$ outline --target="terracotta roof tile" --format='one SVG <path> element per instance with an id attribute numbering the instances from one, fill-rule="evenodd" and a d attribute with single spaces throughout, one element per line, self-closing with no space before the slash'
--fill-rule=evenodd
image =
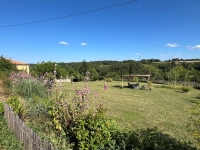
<path id="1" fill-rule="evenodd" d="M 13 64 L 20 65 L 29 65 L 26 63 L 13 60 L 9 59 L 7 60 L 11 60 L 9 61 Z"/>

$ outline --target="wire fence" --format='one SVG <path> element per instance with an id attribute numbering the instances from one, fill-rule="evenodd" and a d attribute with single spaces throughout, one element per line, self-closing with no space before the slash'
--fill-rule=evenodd
<path id="1" fill-rule="evenodd" d="M 53 147 L 53 145 L 46 140 L 42 141 L 40 137 L 28 127 L 25 124 L 19 117 L 19 116 L 14 113 L 11 107 L 4 103 L 4 117 L 6 118 L 8 126 L 14 131 L 18 139 L 23 143 L 24 143 L 24 149 L 27 150 L 58 150 L 58 149 Z"/>

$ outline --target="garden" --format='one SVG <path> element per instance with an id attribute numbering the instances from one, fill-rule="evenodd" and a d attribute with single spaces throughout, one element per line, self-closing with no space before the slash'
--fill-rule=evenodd
<path id="1" fill-rule="evenodd" d="M 186 149 L 199 149 L 199 107 L 198 102 L 200 99 L 199 90 L 184 86 L 173 86 L 162 84 L 151 84 L 152 88 L 148 90 L 147 83 L 140 83 L 145 85 L 146 89 L 132 89 L 127 86 L 121 87 L 121 81 L 104 80 L 90 81 L 90 73 L 89 71 L 84 74 L 84 78 L 82 82 L 56 83 L 54 79 L 56 75 L 47 72 L 38 78 L 25 73 L 11 70 L 13 71 L 8 72 L 9 78 L 2 77 L 2 87 L 0 100 L 10 105 L 15 113 L 19 116 L 21 120 L 42 138 L 47 140 L 59 149 L 140 149 L 138 150 L 153 149 L 157 150 L 166 149 Z M 1 148 L 8 149 L 4 143 L 0 143 Z M 3 105 L 1 105 L 1 114 L 3 114 Z M 5 120 L 1 127 L 5 125 Z"/>

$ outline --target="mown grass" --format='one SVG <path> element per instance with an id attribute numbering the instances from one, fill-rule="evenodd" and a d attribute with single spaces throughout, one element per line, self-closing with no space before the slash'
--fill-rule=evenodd
<path id="1" fill-rule="evenodd" d="M 198 98 L 200 91 L 193 88 L 189 93 L 183 93 L 180 87 L 172 88 L 162 88 L 165 86 L 159 85 L 154 85 L 153 90 L 137 90 L 131 89 L 126 86 L 127 83 L 124 82 L 125 87 L 121 90 L 121 82 L 117 81 L 107 82 L 108 88 L 105 92 L 103 86 L 105 82 L 96 81 L 94 82 L 89 82 L 90 86 L 89 89 L 95 90 L 98 95 L 99 101 L 104 100 L 105 106 L 109 108 L 108 112 L 108 116 L 112 117 L 119 125 L 122 125 L 122 128 L 127 127 L 131 129 L 139 129 L 152 128 L 156 126 L 161 132 L 168 134 L 177 139 L 181 141 L 191 141 L 195 146 L 199 146 L 192 135 L 192 129 L 193 129 L 190 111 L 190 109 L 194 107 L 199 100 Z M 82 82 L 78 82 L 73 84 L 69 83 L 64 83 L 64 93 L 71 93 L 74 89 L 82 87 L 86 83 Z"/>

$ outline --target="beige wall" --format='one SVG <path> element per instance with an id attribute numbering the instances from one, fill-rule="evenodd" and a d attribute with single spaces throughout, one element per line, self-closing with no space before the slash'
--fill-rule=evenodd
<path id="1" fill-rule="evenodd" d="M 26 71 L 29 75 L 29 65 L 23 64 L 25 65 L 16 65 L 17 69 L 21 71 Z"/>

